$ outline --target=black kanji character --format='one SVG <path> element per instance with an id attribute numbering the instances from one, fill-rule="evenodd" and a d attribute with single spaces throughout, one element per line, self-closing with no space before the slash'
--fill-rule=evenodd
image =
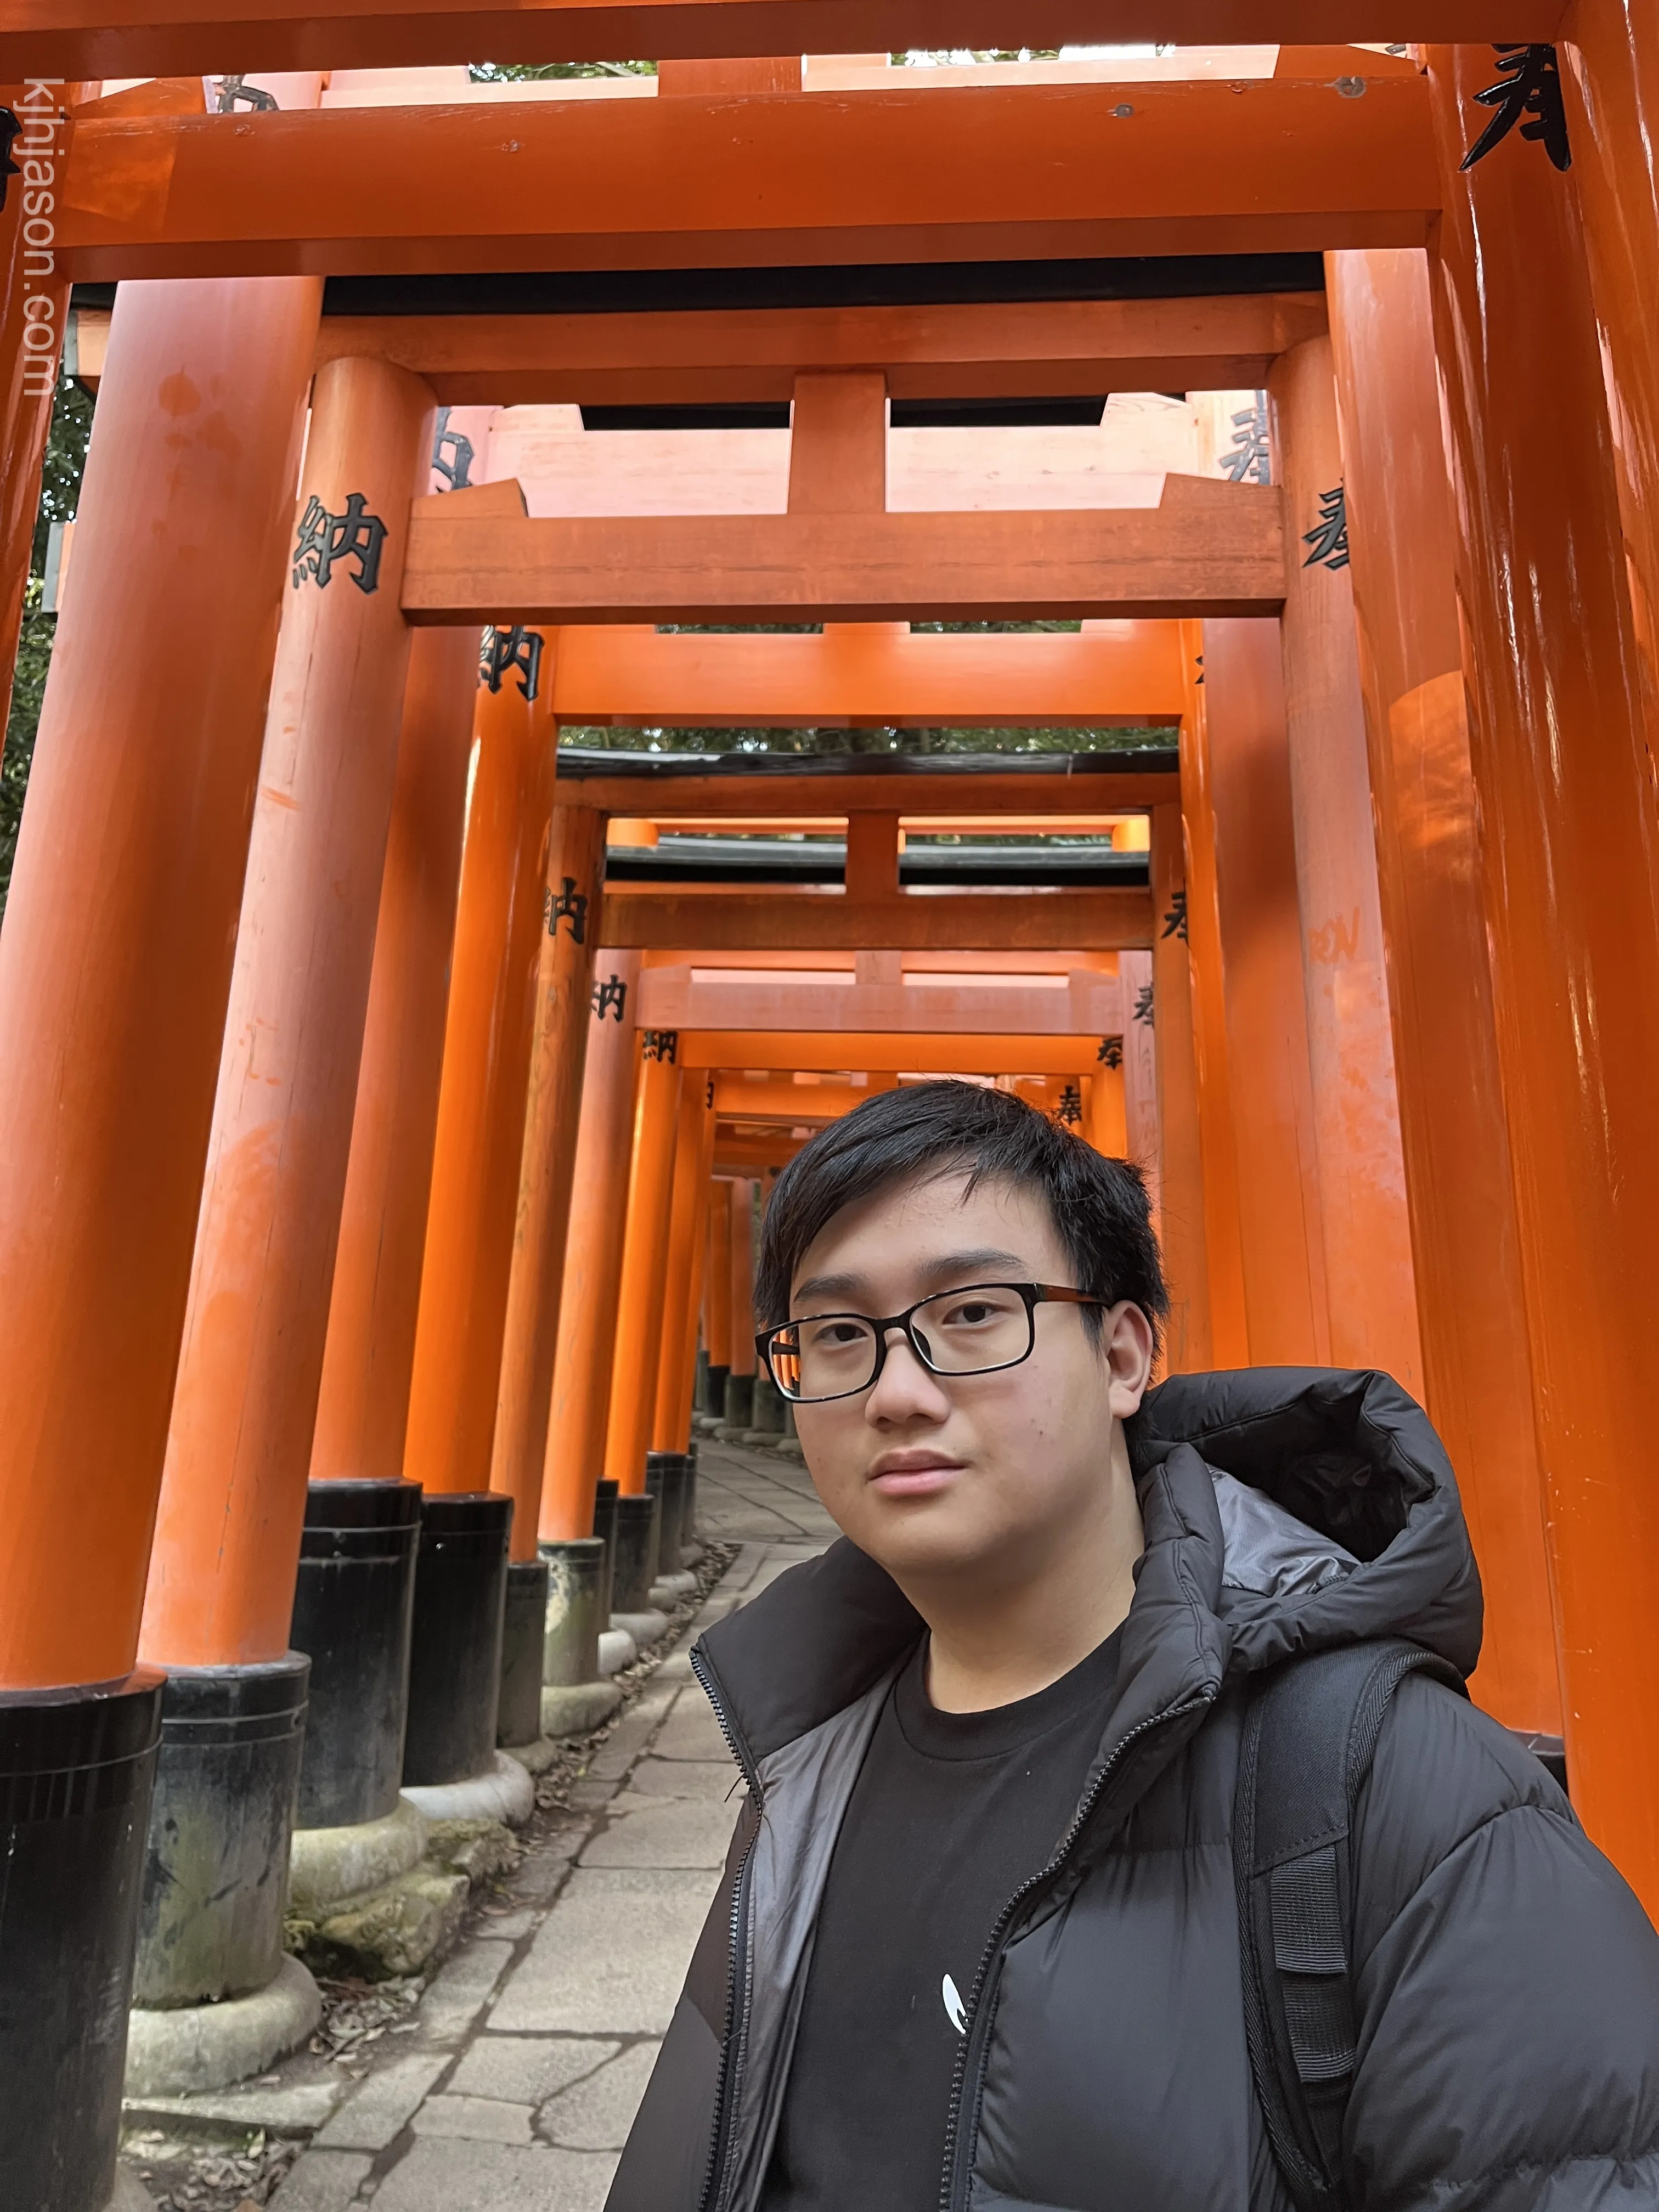
<path id="1" fill-rule="evenodd" d="M 1082 1100 L 1079 1088 L 1074 1085 L 1067 1085 L 1062 1090 L 1060 1099 L 1054 1111 L 1053 1119 L 1057 1126 L 1075 1127 L 1080 1124 L 1082 1118 Z"/>
<path id="2" fill-rule="evenodd" d="M 642 1031 L 642 1058 L 666 1064 L 677 1064 L 678 1031 L 674 1030 L 653 1030 Z"/>
<path id="3" fill-rule="evenodd" d="M 1522 138 L 1543 143 L 1547 157 L 1559 172 L 1569 169 L 1571 161 L 1555 45 L 1542 43 L 1494 45 L 1501 81 L 1475 94 L 1476 102 L 1497 111 L 1464 158 L 1460 167 L 1466 173 L 1490 153 L 1519 125 Z"/>
<path id="4" fill-rule="evenodd" d="M 550 886 L 544 892 L 544 913 L 548 935 L 555 935 L 559 921 L 570 922 L 572 940 L 578 945 L 585 943 L 586 920 L 589 901 L 587 895 L 577 891 L 574 878 L 564 876 L 557 898 Z"/>
<path id="5" fill-rule="evenodd" d="M 337 516 L 331 514 L 313 494 L 301 520 L 294 558 L 293 585 L 298 590 L 308 574 L 321 589 L 328 587 L 335 562 L 355 558 L 358 573 L 350 580 L 367 595 L 378 590 L 380 563 L 387 529 L 381 519 L 365 513 L 366 495 L 356 492 L 349 495 L 345 513 Z"/>
<path id="6" fill-rule="evenodd" d="M 492 694 L 499 693 L 507 675 L 517 671 L 520 691 L 526 701 L 534 701 L 538 695 L 544 641 L 540 632 L 516 624 L 508 629 L 492 628 L 483 632 L 480 663 L 481 679 Z"/>
<path id="7" fill-rule="evenodd" d="M 1109 1069 L 1116 1070 L 1122 1065 L 1122 1039 L 1121 1036 L 1103 1037 L 1097 1052 L 1097 1060 Z"/>
<path id="8" fill-rule="evenodd" d="M 1271 484 L 1271 458 L 1268 440 L 1268 417 L 1266 392 L 1260 392 L 1253 407 L 1234 414 L 1231 418 L 1236 429 L 1230 451 L 1218 457 L 1220 470 L 1235 483 L 1243 483 L 1253 477 L 1259 484 Z"/>
<path id="9" fill-rule="evenodd" d="M 1137 994 L 1133 1016 L 1135 1022 L 1150 1025 L 1154 1023 L 1153 986 L 1150 981 L 1140 985 Z"/>
<path id="10" fill-rule="evenodd" d="M 1304 534 L 1302 542 L 1312 548 L 1303 566 L 1323 565 L 1333 570 L 1348 567 L 1350 559 L 1345 485 L 1341 484 L 1320 495 L 1320 520 L 1314 529 Z"/>
<path id="11" fill-rule="evenodd" d="M 595 984 L 592 994 L 592 1005 L 596 1018 L 602 1022 L 608 1010 L 613 1012 L 619 1025 L 623 1022 L 627 994 L 627 982 L 614 972 L 609 977 Z"/>
<path id="12" fill-rule="evenodd" d="M 442 478 L 452 491 L 470 488 L 471 469 L 477 454 L 471 441 L 465 434 L 448 429 L 452 409 L 447 406 L 438 410 L 431 464 L 433 472 Z"/>
<path id="13" fill-rule="evenodd" d="M 1186 886 L 1182 884 L 1172 890 L 1170 908 L 1164 918 L 1163 939 L 1177 938 L 1183 942 L 1188 942 L 1188 896 Z"/>

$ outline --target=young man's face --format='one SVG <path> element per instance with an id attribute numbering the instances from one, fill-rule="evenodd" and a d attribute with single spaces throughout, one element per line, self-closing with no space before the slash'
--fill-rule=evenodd
<path id="1" fill-rule="evenodd" d="M 1105 1508 L 1114 1425 L 1138 1409 L 1150 1369 L 1150 1328 L 1138 1309 L 1124 1304 L 1105 1311 L 1098 1342 L 1085 1329 L 1083 1308 L 1046 1303 L 1036 1307 L 1035 1349 L 1022 1364 L 981 1375 L 943 1377 L 928 1371 L 895 1331 L 876 1383 L 857 1395 L 795 1407 L 796 1424 L 810 1472 L 827 1510 L 849 1538 L 904 1584 L 947 1576 L 1012 1582 L 1031 1571 L 1075 1528 Z M 1003 1182 L 983 1182 L 969 1195 L 965 1172 L 883 1191 L 835 1217 L 804 1255 L 793 1284 L 790 1318 L 849 1310 L 881 1319 L 941 1290 L 1000 1280 L 1079 1287 L 1042 1194 Z"/>

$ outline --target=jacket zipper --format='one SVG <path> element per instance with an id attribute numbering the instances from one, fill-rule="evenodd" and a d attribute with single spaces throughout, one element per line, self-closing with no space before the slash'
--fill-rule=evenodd
<path id="1" fill-rule="evenodd" d="M 1213 1694 L 1192 1700 L 1143 1721 L 1122 1739 L 1083 1798 L 1049 1864 L 1025 1881 L 1004 1906 L 984 1947 L 967 2002 L 964 2026 L 955 2065 L 946 2122 L 944 2164 L 939 2201 L 940 2212 L 954 2212 L 956 2169 L 963 2096 L 972 2058 L 978 2060 L 981 2022 L 979 2008 L 987 1980 L 1010 1923 L 1032 1895 L 1058 1875 L 1123 1754 L 1138 1738 L 1213 1701 Z M 977 2136 L 982 2083 L 976 2083 L 972 2141 Z"/>
<path id="2" fill-rule="evenodd" d="M 749 1990 L 745 1976 L 741 1994 L 741 2033 L 738 2035 L 743 1924 L 746 1911 L 745 1884 L 749 1862 L 758 1832 L 758 1825 L 735 1871 L 731 1917 L 727 2005 L 714 2102 L 714 2122 L 704 2179 L 697 2202 L 701 2212 L 708 2212 L 720 2186 L 727 2142 L 727 2097 L 735 2069 L 732 2052 L 746 2040 L 749 2014 Z M 689 1657 L 692 1673 L 706 1695 L 728 1748 L 750 1790 L 758 1815 L 764 1797 L 761 1782 L 732 1727 L 715 1681 L 695 1645 Z"/>

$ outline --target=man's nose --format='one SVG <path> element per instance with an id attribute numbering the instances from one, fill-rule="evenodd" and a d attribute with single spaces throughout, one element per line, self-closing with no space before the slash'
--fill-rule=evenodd
<path id="1" fill-rule="evenodd" d="M 950 1401 L 936 1377 L 917 1355 L 902 1329 L 895 1328 L 887 1333 L 884 1363 L 866 1401 L 866 1415 L 875 1420 L 921 1417 L 942 1419 L 950 1408 Z"/>

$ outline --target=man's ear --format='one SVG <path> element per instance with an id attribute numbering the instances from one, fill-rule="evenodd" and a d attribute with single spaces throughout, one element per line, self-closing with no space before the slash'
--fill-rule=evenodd
<path id="1" fill-rule="evenodd" d="M 1108 1310 L 1103 1319 L 1102 1350 L 1109 1370 L 1109 1403 L 1112 1414 L 1124 1421 L 1138 1412 L 1150 1381 L 1156 1351 L 1152 1326 L 1143 1310 L 1132 1301 L 1124 1300 Z"/>

